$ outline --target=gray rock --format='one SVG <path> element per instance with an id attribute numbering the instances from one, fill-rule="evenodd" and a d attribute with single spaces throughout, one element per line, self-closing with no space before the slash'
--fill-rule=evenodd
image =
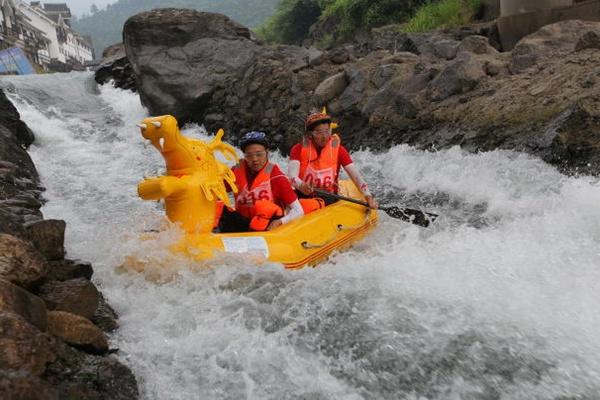
<path id="1" fill-rule="evenodd" d="M 341 72 L 337 74 L 329 77 L 319 84 L 319 85 L 315 90 L 315 96 L 320 104 L 325 104 L 329 101 L 336 97 L 344 91 L 348 84 L 346 77 L 345 72 Z"/>
<path id="2" fill-rule="evenodd" d="M 434 43 L 433 44 L 433 51 L 435 55 L 444 59 L 449 60 L 456 58 L 457 51 L 459 47 L 460 42 L 455 40 L 447 39 L 443 39 L 439 41 Z"/>
<path id="3" fill-rule="evenodd" d="M 497 54 L 498 50 L 491 46 L 487 37 L 472 35 L 474 36 L 469 36 L 462 40 L 458 46 L 457 53 L 464 52 L 462 51 L 470 52 L 476 54 Z"/>
<path id="4" fill-rule="evenodd" d="M 260 52 L 261 46 L 252 39 L 248 29 L 219 14 L 203 13 L 191 10 L 160 9 L 138 14 L 128 19 L 124 26 L 124 43 L 128 59 L 132 65 L 140 91 L 142 102 L 149 107 L 152 113 L 172 114 L 180 119 L 189 120 L 195 112 L 195 108 L 204 104 L 208 101 L 215 90 L 225 81 L 242 75 L 253 62 Z"/>
<path id="5" fill-rule="evenodd" d="M 376 72 L 371 76 L 371 82 L 375 87 L 380 88 L 382 87 L 394 77 L 401 74 L 404 70 L 401 65 L 395 64 L 384 64 L 377 68 Z"/>
<path id="6" fill-rule="evenodd" d="M 473 89 L 485 75 L 481 62 L 468 53 L 461 53 L 461 56 L 452 62 L 444 69 L 440 73 L 436 78 L 431 81 L 428 87 L 428 94 L 430 99 L 434 101 L 441 101 L 453 95 L 465 93 Z"/>

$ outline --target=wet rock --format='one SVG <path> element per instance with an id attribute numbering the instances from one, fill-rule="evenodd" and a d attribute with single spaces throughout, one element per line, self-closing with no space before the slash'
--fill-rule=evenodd
<path id="1" fill-rule="evenodd" d="M 0 392 L 3 400 L 60 400 L 57 390 L 49 384 L 27 371 L 23 370 L 16 370 L 0 369 Z"/>
<path id="2" fill-rule="evenodd" d="M 580 37 L 575 46 L 575 51 L 581 51 L 587 49 L 600 49 L 600 36 L 598 32 L 592 31 L 588 31 Z"/>
<path id="3" fill-rule="evenodd" d="M 2 125 L 0 125 L 0 159 L 10 162 L 17 166 L 17 176 L 22 176 L 37 179 L 37 173 L 31 159 L 26 151 L 21 147 L 16 137 L 12 132 Z M 7 198 L 2 194 L 0 194 L 0 199 Z"/>
<path id="4" fill-rule="evenodd" d="M 99 305 L 93 317 L 92 318 L 92 322 L 101 329 L 106 332 L 112 332 L 118 328 L 118 315 L 113 309 L 106 301 L 103 295 L 100 292 L 99 301 Z"/>
<path id="5" fill-rule="evenodd" d="M 55 360 L 56 356 L 52 349 L 52 340 L 49 335 L 41 332 L 23 318 L 15 314 L 4 312 L 0 312 L 0 352 L 0 364 L 4 368 L 19 370 L 25 370 L 36 376 L 43 374 L 46 368 L 46 364 Z"/>
<path id="6" fill-rule="evenodd" d="M 99 293 L 93 283 L 83 278 L 78 278 L 65 281 L 50 281 L 41 286 L 39 291 L 39 295 L 46 303 L 49 310 L 65 311 L 82 316 L 89 319 L 93 316 L 97 309 L 99 304 Z"/>
<path id="7" fill-rule="evenodd" d="M 430 99 L 434 101 L 440 101 L 457 94 L 463 94 L 473 89 L 485 75 L 481 62 L 468 53 L 462 53 L 461 56 L 452 62 L 444 69 L 440 73 L 429 85 L 428 89 Z"/>
<path id="8" fill-rule="evenodd" d="M 63 259 L 64 260 L 50 261 L 49 264 L 48 280 L 66 281 L 71 279 L 82 278 L 90 280 L 93 274 L 93 269 L 90 263 L 79 260 L 75 260 Z"/>
<path id="9" fill-rule="evenodd" d="M 20 286 L 27 288 L 34 288 L 45 279 L 49 267 L 46 261 L 38 251 L 30 244 L 11 235 L 5 234 L 0 234 L 0 277 Z"/>
<path id="10" fill-rule="evenodd" d="M 600 168 L 600 153 L 596 150 L 600 148 L 600 114 L 598 111 L 598 103 L 593 99 L 582 99 L 575 104 L 569 112 L 568 116 L 564 118 L 557 129 L 558 133 L 553 140 L 551 147 L 552 151 L 548 161 L 562 165 L 568 165 L 576 167 L 579 172 L 588 173 L 596 171 Z"/>
<path id="11" fill-rule="evenodd" d="M 64 399 L 124 400 L 137 399 L 139 395 L 136 381 L 131 371 L 112 356 L 99 356 L 81 352 L 75 348 L 61 341 L 56 345 L 57 360 L 48 365 L 44 377 L 49 382 L 59 391 L 59 398 Z"/>
<path id="12" fill-rule="evenodd" d="M 102 354 L 108 352 L 108 342 L 104 333 L 89 320 L 81 316 L 62 311 L 50 311 L 48 314 L 48 332 L 62 339 L 66 342 L 92 354 Z"/>
<path id="13" fill-rule="evenodd" d="M 16 138 L 19 145 L 26 148 L 34 142 L 34 135 L 24 122 L 20 120 L 20 115 L 12 103 L 8 99 L 3 91 L 0 90 L 0 124 L 9 130 Z"/>
<path id="14" fill-rule="evenodd" d="M 17 314 L 42 331 L 47 330 L 47 313 L 45 304 L 42 299 L 15 285 L 5 280 L 0 279 L 0 312 L 7 312 Z"/>
<path id="15" fill-rule="evenodd" d="M 49 261 L 63 259 L 65 254 L 64 243 L 64 239 L 66 224 L 64 220 L 51 220 L 43 220 L 25 224 L 25 228 L 27 233 L 37 250 L 41 252 Z"/>
<path id="16" fill-rule="evenodd" d="M 348 84 L 346 79 L 345 72 L 341 72 L 324 80 L 315 90 L 315 96 L 320 104 L 326 104 L 330 100 L 336 97 L 344 91 Z"/>

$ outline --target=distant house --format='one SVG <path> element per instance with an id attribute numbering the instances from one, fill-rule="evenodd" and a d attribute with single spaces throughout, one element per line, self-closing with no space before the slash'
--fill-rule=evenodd
<path id="1" fill-rule="evenodd" d="M 25 52 L 30 60 L 45 70 L 56 70 L 65 71 L 74 68 L 83 68 L 84 64 L 94 59 L 93 45 L 90 37 L 84 37 L 71 28 L 71 12 L 66 3 L 42 3 L 38 1 L 27 2 L 20 0 L 0 0 L 0 50 L 12 47 L 19 47 Z"/>

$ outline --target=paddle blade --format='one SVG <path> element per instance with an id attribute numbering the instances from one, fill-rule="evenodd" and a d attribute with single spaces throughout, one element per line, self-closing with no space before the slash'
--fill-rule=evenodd
<path id="1" fill-rule="evenodd" d="M 387 213 L 389 216 L 424 227 L 428 227 L 439 215 L 431 213 L 426 213 L 419 210 L 412 209 L 406 208 L 401 208 L 394 206 L 387 207 L 380 207 L 379 209 Z"/>

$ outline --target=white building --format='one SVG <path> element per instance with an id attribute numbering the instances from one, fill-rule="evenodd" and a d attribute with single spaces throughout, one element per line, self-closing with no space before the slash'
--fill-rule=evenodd
<path id="1" fill-rule="evenodd" d="M 23 49 L 32 61 L 45 69 L 50 69 L 66 71 L 73 67 L 77 68 L 94 59 L 93 46 L 89 37 L 84 37 L 70 27 L 71 13 L 66 3 L 42 3 L 38 1 L 26 2 L 22 0 L 0 0 L 0 50 L 6 48 L 15 46 Z"/>
<path id="2" fill-rule="evenodd" d="M 33 7 L 23 1 L 19 1 L 17 4 L 17 9 L 29 23 L 39 29 L 49 41 L 48 48 L 48 55 L 50 59 L 55 59 L 61 62 L 65 63 L 66 59 L 59 50 L 59 43 L 57 33 L 56 24 L 45 14 L 41 8 L 33 6 Z"/>

